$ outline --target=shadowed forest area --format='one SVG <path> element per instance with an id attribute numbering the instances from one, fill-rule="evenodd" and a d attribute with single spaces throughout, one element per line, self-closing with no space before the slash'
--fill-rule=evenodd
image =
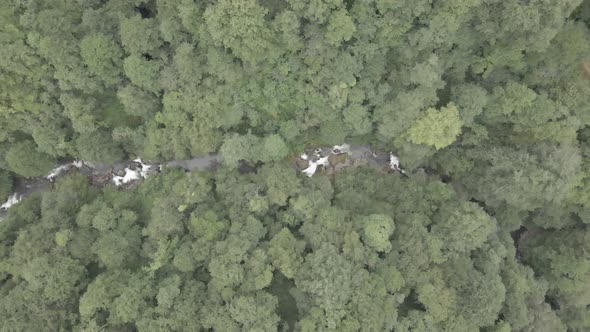
<path id="1" fill-rule="evenodd" d="M 0 0 L 0 201 L 6 201 L 20 184 L 44 178 L 63 163 L 113 165 L 140 158 L 151 165 L 174 165 L 140 177 L 134 169 L 117 179 L 134 178 L 131 185 L 100 184 L 74 167 L 38 192 L 13 205 L 0 225 L 0 331 L 313 331 L 590 332 L 590 0 Z M 316 148 L 346 143 L 367 150 L 372 146 L 377 166 L 336 167 L 338 155 L 300 155 Z M 201 168 L 187 172 L 190 159 Z"/>

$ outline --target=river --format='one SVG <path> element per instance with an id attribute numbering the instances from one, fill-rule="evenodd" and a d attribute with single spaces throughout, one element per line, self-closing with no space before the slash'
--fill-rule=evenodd
<path id="1" fill-rule="evenodd" d="M 0 209 L 0 221 L 4 219 L 7 211 L 11 206 L 33 193 L 50 191 L 53 187 L 53 182 L 67 174 L 73 169 L 77 169 L 81 173 L 90 177 L 95 185 L 104 185 L 111 183 L 117 186 L 123 186 L 156 174 L 164 167 L 179 168 L 188 172 L 193 171 L 211 171 L 216 169 L 219 164 L 219 154 L 211 153 L 186 160 L 172 160 L 160 165 L 146 163 L 139 158 L 125 162 L 121 162 L 113 164 L 91 163 L 83 161 L 70 161 L 60 164 L 46 176 L 27 179 L 18 177 L 15 181 L 14 191 Z M 370 167 L 385 172 L 393 170 L 405 174 L 404 170 L 399 167 L 399 159 L 391 153 L 372 149 L 370 145 L 353 145 L 344 144 L 331 147 L 315 147 L 307 148 L 301 156 L 294 158 L 294 166 L 297 170 L 310 177 L 319 171 L 327 175 L 331 175 L 345 168 L 354 167 Z M 245 168 L 254 169 L 244 162 Z"/>

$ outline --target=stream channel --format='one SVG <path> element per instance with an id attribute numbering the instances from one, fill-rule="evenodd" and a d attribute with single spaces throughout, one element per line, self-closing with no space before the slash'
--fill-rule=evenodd
<path id="1" fill-rule="evenodd" d="M 219 166 L 219 153 L 211 153 L 186 160 L 172 160 L 159 165 L 145 163 L 139 158 L 125 162 L 110 164 L 91 163 L 83 161 L 72 161 L 59 165 L 45 177 L 25 178 L 16 178 L 14 183 L 13 192 L 5 203 L 0 206 L 0 222 L 4 219 L 9 208 L 19 202 L 24 198 L 34 193 L 51 191 L 55 181 L 75 169 L 79 172 L 89 177 L 94 185 L 101 186 L 111 183 L 117 186 L 125 186 L 158 173 L 164 168 L 179 168 L 188 172 L 193 171 L 213 171 Z M 390 152 L 374 150 L 368 145 L 353 145 L 344 144 L 331 147 L 315 147 L 307 148 L 301 156 L 291 158 L 295 169 L 310 177 L 319 172 L 327 175 L 331 175 L 345 168 L 367 166 L 383 172 L 398 171 L 405 175 L 405 170 L 400 168 L 398 158 Z M 245 172 L 254 167 L 245 162 L 240 162 L 240 170 Z"/>

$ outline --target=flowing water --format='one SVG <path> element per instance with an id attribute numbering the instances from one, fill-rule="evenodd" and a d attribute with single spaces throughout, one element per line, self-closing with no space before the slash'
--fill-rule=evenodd
<path id="1" fill-rule="evenodd" d="M 92 163 L 81 161 L 71 161 L 59 165 L 46 176 L 28 179 L 18 178 L 15 182 L 14 191 L 0 209 L 0 222 L 5 216 L 6 212 L 12 205 L 16 204 L 25 197 L 38 192 L 46 192 L 52 189 L 54 181 L 64 176 L 74 168 L 93 179 L 93 183 L 105 185 L 110 182 L 118 186 L 125 185 L 158 173 L 164 167 L 178 168 L 188 171 L 214 171 L 219 164 L 219 155 L 215 153 L 199 156 L 187 160 L 173 160 L 160 165 L 151 165 L 143 162 L 139 158 L 131 161 L 112 164 Z M 351 146 L 347 144 L 330 147 L 317 147 L 306 150 L 296 161 L 294 166 L 310 178 L 321 168 L 324 174 L 330 175 L 347 167 L 353 167 L 368 166 L 382 171 L 391 169 L 406 173 L 399 168 L 399 160 L 393 154 L 381 151 L 374 150 L 368 145 L 359 145 Z"/>

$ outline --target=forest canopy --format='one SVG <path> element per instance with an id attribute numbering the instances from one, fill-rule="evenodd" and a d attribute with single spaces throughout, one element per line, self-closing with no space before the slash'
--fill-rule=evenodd
<path id="1" fill-rule="evenodd" d="M 131 186 L 97 185 L 93 179 L 74 171 L 59 179 L 50 191 L 35 193 L 10 209 L 0 224 L 0 331 L 548 331 L 589 331 L 590 323 L 590 0 L 217 0 L 0 0 L 0 198 L 3 202 L 20 184 L 42 178 L 63 161 L 82 160 L 99 165 L 110 165 L 140 157 L 155 164 L 219 152 L 221 164 L 213 171 L 184 171 L 171 168 Z M 305 148 L 336 145 L 345 141 L 396 154 L 404 167 L 385 172 L 362 166 L 304 176 L 293 162 Z"/>

